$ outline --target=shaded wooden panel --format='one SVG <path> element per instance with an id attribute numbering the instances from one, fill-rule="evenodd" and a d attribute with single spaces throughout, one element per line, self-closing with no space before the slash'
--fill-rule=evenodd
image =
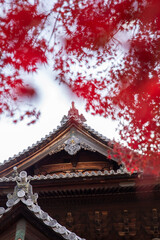
<path id="1" fill-rule="evenodd" d="M 74 155 L 69 155 L 68 153 L 63 150 L 59 152 L 52 155 L 48 155 L 43 158 L 38 162 L 27 169 L 28 174 L 32 175 L 37 174 L 35 175 L 44 174 L 62 172 L 69 172 L 74 170 L 77 171 L 82 171 L 82 172 L 86 170 L 102 170 L 104 169 L 109 170 L 113 169 L 115 170 L 119 169 L 119 165 L 114 161 L 108 159 L 104 156 L 101 154 L 97 152 L 93 152 L 86 150 L 81 149 L 81 150 Z"/>
<path id="2" fill-rule="evenodd" d="M 73 170 L 75 171 L 82 172 L 88 170 L 101 170 L 108 169 L 108 166 L 106 162 L 97 161 L 95 162 L 79 162 L 75 164 L 71 163 L 67 163 L 51 164 L 41 166 L 38 171 L 38 174 L 48 174 L 60 172 L 72 172 Z"/>
<path id="3" fill-rule="evenodd" d="M 28 222 L 26 222 L 26 233 L 25 240 L 51 240 L 47 237 L 32 225 Z M 42 230 L 43 232 L 43 229 Z"/>
<path id="4" fill-rule="evenodd" d="M 6 227 L 6 230 L 4 232 L 0 233 L 0 240 L 14 240 L 15 238 L 16 228 L 16 224 L 11 225 L 9 228 L 9 225 L 7 229 Z"/>

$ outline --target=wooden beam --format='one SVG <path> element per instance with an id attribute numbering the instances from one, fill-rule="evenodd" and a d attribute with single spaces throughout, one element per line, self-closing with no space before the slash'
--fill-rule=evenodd
<path id="1" fill-rule="evenodd" d="M 16 229 L 15 240 L 25 240 L 26 230 L 26 221 L 24 219 L 20 219 L 17 223 Z"/>

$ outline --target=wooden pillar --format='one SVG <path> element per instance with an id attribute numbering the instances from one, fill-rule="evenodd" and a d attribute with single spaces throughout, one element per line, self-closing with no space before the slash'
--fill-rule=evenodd
<path id="1" fill-rule="evenodd" d="M 22 219 L 18 221 L 17 224 L 16 229 L 15 240 L 25 240 L 26 230 L 26 223 L 25 219 Z"/>

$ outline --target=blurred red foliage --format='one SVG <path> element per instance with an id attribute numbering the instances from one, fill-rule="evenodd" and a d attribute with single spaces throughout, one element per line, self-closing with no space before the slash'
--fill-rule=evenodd
<path id="1" fill-rule="evenodd" d="M 14 103 L 18 101 L 20 97 L 28 95 L 31 97 L 35 95 L 35 92 L 31 86 L 27 86 L 21 76 L 22 71 L 27 73 L 34 72 L 42 65 L 53 61 L 53 69 L 57 75 L 56 79 L 66 84 L 79 96 L 86 100 L 86 110 L 105 117 L 111 116 L 113 120 L 118 119 L 120 123 L 119 129 L 122 140 L 127 143 L 127 147 L 123 147 L 115 142 L 114 147 L 114 155 L 126 162 L 127 166 L 134 169 L 138 167 L 152 173 L 158 173 L 160 169 L 160 82 L 160 11 L 160 5 L 158 0 L 84 0 L 80 1 L 74 0 L 59 0 L 51 2 L 36 0 L 32 4 L 29 0 L 25 1 L 19 1 L 14 0 L 7 2 L 2 0 L 0 3 L 2 11 L 0 19 L 0 45 L 1 49 L 0 60 L 0 113 L 9 113 L 11 117 L 14 116 Z M 8 74 L 7 68 L 9 65 L 12 69 L 11 74 Z M 44 6 L 49 6 L 47 10 Z"/>

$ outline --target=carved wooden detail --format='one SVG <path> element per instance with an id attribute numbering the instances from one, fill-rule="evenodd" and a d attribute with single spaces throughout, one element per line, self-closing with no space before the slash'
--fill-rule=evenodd
<path id="1" fill-rule="evenodd" d="M 72 214 L 72 212 L 67 212 L 66 217 L 66 226 L 68 226 L 72 232 L 73 229 L 74 221 Z"/>
<path id="2" fill-rule="evenodd" d="M 111 234 L 112 226 L 111 219 L 108 215 L 108 211 L 95 211 L 94 214 L 94 227 L 95 239 L 97 240 L 104 239 L 105 237 L 109 238 L 110 232 Z"/>
<path id="3" fill-rule="evenodd" d="M 133 213 L 128 212 L 128 210 L 124 210 L 118 215 L 117 219 L 118 221 L 114 224 L 115 226 L 115 228 L 119 236 L 124 238 L 125 239 L 131 239 L 135 236 L 136 236 L 137 231 L 136 226 L 136 220 L 135 213 L 131 214 Z"/>
<path id="4" fill-rule="evenodd" d="M 147 205 L 140 201 L 136 202 L 134 201 L 131 203 L 130 201 L 120 202 L 117 198 L 117 204 L 115 200 L 113 203 L 108 203 L 105 199 L 103 203 L 99 201 L 97 195 L 97 202 L 94 203 L 92 197 L 90 197 L 90 201 L 88 202 L 81 199 L 82 203 L 78 198 L 73 201 L 66 202 L 66 205 L 62 206 L 62 202 L 57 209 L 57 204 L 53 210 L 53 217 L 59 220 L 61 224 L 67 226 L 70 230 L 75 232 L 78 235 L 89 240 L 154 240 L 160 240 L 157 238 L 160 238 L 158 234 L 159 231 L 160 217 L 158 208 L 152 209 L 148 207 L 155 205 L 153 201 Z M 129 208 L 124 208 L 125 204 Z M 47 207 L 49 205 L 46 201 Z M 57 202 L 56 198 L 54 202 Z M 61 214 L 58 212 L 61 211 Z"/>
<path id="5" fill-rule="evenodd" d="M 155 208 L 151 210 L 153 211 L 152 212 L 150 216 L 149 215 L 147 219 L 146 217 L 145 225 L 145 229 L 148 235 L 149 235 L 154 239 L 160 239 L 160 215 L 157 209 Z"/>
<path id="6" fill-rule="evenodd" d="M 101 217 L 101 213 L 99 211 L 95 211 L 94 216 L 95 229 L 95 233 L 96 239 L 99 239 L 101 234 L 101 229 L 102 231 L 101 224 L 102 220 Z"/>
<path id="7" fill-rule="evenodd" d="M 109 168 L 107 162 L 99 162 L 101 161 L 93 162 L 81 162 L 72 161 L 72 162 L 63 164 L 65 163 L 53 164 L 43 165 L 38 169 L 36 169 L 35 174 L 43 174 L 60 173 L 75 172 L 73 171 L 80 172 L 96 170 L 109 170 Z"/>

